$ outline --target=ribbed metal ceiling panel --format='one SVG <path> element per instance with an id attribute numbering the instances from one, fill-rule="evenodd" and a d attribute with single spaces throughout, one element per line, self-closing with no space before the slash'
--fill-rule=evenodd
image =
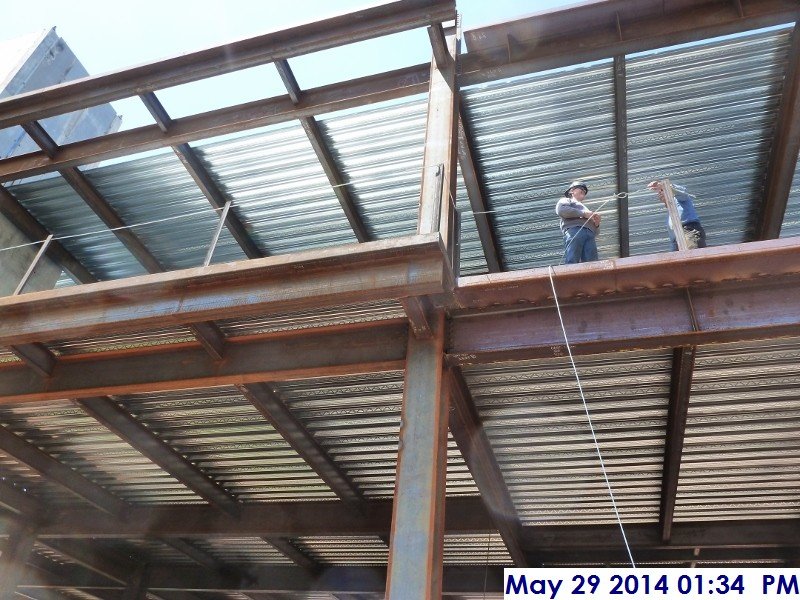
<path id="1" fill-rule="evenodd" d="M 474 139 L 476 159 L 484 176 L 484 183 L 502 254 L 508 271 L 561 263 L 563 254 L 563 241 L 554 207 L 571 180 L 584 179 L 591 189 L 586 204 L 594 209 L 599 207 L 616 191 L 615 140 L 612 67 L 609 62 L 566 70 L 550 71 L 463 89 L 463 101 Z M 601 258 L 611 258 L 618 255 L 616 206 L 612 199 L 601 210 L 604 221 L 597 239 Z"/>
<path id="2" fill-rule="evenodd" d="M 676 521 L 720 519 L 791 518 L 800 516 L 800 424 L 800 393 L 800 338 L 702 347 L 698 349 L 693 379 L 675 512 Z"/>
<path id="3" fill-rule="evenodd" d="M 327 565 L 353 566 L 360 565 L 383 565 L 387 563 L 389 550 L 384 541 L 377 537 L 351 536 L 321 537 L 306 536 L 293 539 L 294 544 L 304 553 L 320 564 Z"/>
<path id="4" fill-rule="evenodd" d="M 376 302 L 378 301 L 328 308 L 312 309 L 289 313 L 278 313 L 255 318 L 220 321 L 215 322 L 227 336 L 233 337 L 273 332 L 323 327 L 343 324 L 358 323 L 392 319 L 405 319 L 406 315 L 400 303 L 395 301 Z"/>
<path id="5" fill-rule="evenodd" d="M 244 502 L 295 500 L 332 499 L 336 497 L 330 489 L 275 430 L 263 416 L 235 388 L 215 388 L 210 390 L 193 390 L 145 394 L 120 398 L 122 405 L 153 431 L 189 460 Z"/>
<path id="6" fill-rule="evenodd" d="M 356 242 L 354 234 L 302 127 L 298 123 L 272 128 L 248 135 L 197 147 L 209 167 L 211 174 L 234 201 L 240 214 L 260 247 L 274 255 Z"/>
<path id="7" fill-rule="evenodd" d="M 795 171 L 785 214 L 780 234 L 781 238 L 791 237 L 800 235 L 800 160 L 798 160 Z"/>
<path id="8" fill-rule="evenodd" d="M 464 374 L 516 508 L 524 524 L 595 524 L 616 522 L 573 371 L 565 358 L 471 366 L 464 369 Z M 624 522 L 653 522 L 658 520 L 671 365 L 671 352 L 629 352 L 576 358 L 577 367 L 617 504 Z"/>
<path id="9" fill-rule="evenodd" d="M 66 355 L 119 350 L 149 346 L 172 344 L 196 340 L 195 336 L 187 329 L 182 327 L 155 330 L 73 340 L 56 341 L 47 344 L 48 348 L 57 355 Z"/>
<path id="10" fill-rule="evenodd" d="M 646 191 L 645 184 L 652 179 L 666 177 L 687 187 L 696 197 L 696 207 L 706 230 L 709 246 L 737 243 L 752 239 L 755 213 L 762 197 L 766 162 L 772 138 L 791 29 L 783 29 L 631 57 L 627 61 L 628 91 L 629 188 L 634 192 L 630 200 L 631 255 L 669 250 L 665 210 L 654 195 Z"/>
<path id="11" fill-rule="evenodd" d="M 61 177 L 50 177 L 8 188 L 21 204 L 74 256 L 94 274 L 101 279 L 117 279 L 145 274 L 147 271 L 67 183 Z M 127 163 L 128 168 L 136 168 L 137 162 Z"/>
<path id="12" fill-rule="evenodd" d="M 127 224 L 142 224 L 131 229 L 167 270 L 196 267 L 201 266 L 211 243 L 221 213 L 215 210 L 174 153 L 169 152 L 86 171 L 87 177 Z M 221 234 L 212 259 L 214 263 L 246 259 L 245 254 L 225 227 Z"/>
<path id="13" fill-rule="evenodd" d="M 0 408 L 0 424 L 41 449 L 85 477 L 126 501 L 136 504 L 179 503 L 191 503 L 202 502 L 200 498 L 159 467 L 144 457 L 136 450 L 70 402 L 30 403 Z"/>
<path id="14" fill-rule="evenodd" d="M 218 539 L 202 540 L 195 542 L 196 546 L 223 563 L 252 564 L 293 565 L 293 562 L 267 542 L 259 538 L 222 538 Z"/>
<path id="15" fill-rule="evenodd" d="M 473 535 L 469 536 L 446 534 L 444 538 L 444 547 L 443 560 L 444 564 L 461 565 L 502 565 L 513 566 L 513 561 L 507 551 L 501 537 L 496 532 L 484 535 Z"/>
<path id="16" fill-rule="evenodd" d="M 281 383 L 274 386 L 280 396 L 366 497 L 391 497 L 394 489 L 403 387 L 403 375 L 400 371 L 356 376 L 327 378 Z M 477 494 L 477 489 L 452 437 L 448 437 L 447 495 Z"/>

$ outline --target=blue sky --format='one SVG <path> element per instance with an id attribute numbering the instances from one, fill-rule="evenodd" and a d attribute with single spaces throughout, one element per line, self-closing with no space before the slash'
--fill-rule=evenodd
<path id="1" fill-rule="evenodd" d="M 54 26 L 91 74 L 100 74 L 292 26 L 365 7 L 377 3 L 360 0 L 294 0 L 290 2 L 258 0 L 139 0 L 135 3 L 93 0 L 37 0 L 34 5 L 16 1 L 5 6 L 0 28 L 0 41 Z M 421 29 L 380 39 L 290 60 L 301 87 L 307 88 L 428 61 L 430 48 L 426 32 Z M 179 117 L 228 105 L 286 93 L 273 66 L 267 65 L 210 80 L 177 87 L 157 93 L 172 117 Z M 457 0 L 464 30 L 572 4 L 574 0 Z M 153 122 L 139 100 L 131 99 L 113 103 L 123 118 L 123 130 Z"/>

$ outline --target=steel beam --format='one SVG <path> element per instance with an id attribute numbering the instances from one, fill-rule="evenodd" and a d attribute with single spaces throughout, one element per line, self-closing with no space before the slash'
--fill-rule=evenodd
<path id="1" fill-rule="evenodd" d="M 755 226 L 755 239 L 761 240 L 777 238 L 780 233 L 793 182 L 800 149 L 800 28 L 796 22 L 790 45 L 780 103 L 766 171 L 766 179 L 762 204 L 758 220 Z"/>
<path id="2" fill-rule="evenodd" d="M 193 148 L 186 143 L 171 146 L 174 152 L 184 166 L 203 194 L 214 208 L 220 210 L 224 207 L 228 199 L 213 179 Z M 238 243 L 248 258 L 257 258 L 265 256 L 264 252 L 258 247 L 248 232 L 244 224 L 235 212 L 228 214 L 225 224 L 232 236 Z M 174 122 L 154 93 L 148 92 L 139 96 L 163 133 L 168 134 Z"/>
<path id="3" fill-rule="evenodd" d="M 671 292 L 614 299 L 562 303 L 561 308 L 573 354 L 591 354 L 762 339 L 800 335 L 800 277 L 756 284 L 718 285 L 692 289 L 692 304 L 688 304 L 685 293 Z M 452 339 L 448 352 L 448 363 L 454 365 L 480 364 L 490 362 L 566 356 L 566 348 L 555 308 L 536 308 L 527 310 L 495 311 L 455 319 L 451 327 Z"/>
<path id="4" fill-rule="evenodd" d="M 354 326 L 345 330 L 311 331 L 301 335 L 267 336 L 229 344 L 225 362 L 216 361 L 195 344 L 177 344 L 96 355 L 90 354 L 62 359 L 48 379 L 32 378 L 29 368 L 21 365 L 0 366 L 0 403 L 37 401 L 67 398 L 89 398 L 103 394 L 119 395 L 159 390 L 200 388 L 314 377 L 390 371 L 403 368 L 407 328 L 404 322 L 392 322 L 388 324 Z"/>
<path id="5" fill-rule="evenodd" d="M 516 567 L 529 567 L 524 551 L 520 545 L 521 523 L 493 451 L 482 424 L 473 400 L 459 369 L 448 369 L 447 378 L 447 385 L 449 389 L 451 405 L 449 424 L 450 431 L 472 475 L 490 514 Z"/>
<path id="6" fill-rule="evenodd" d="M 448 394 L 443 385 L 444 314 L 438 313 L 433 322 L 433 339 L 419 340 L 410 335 L 408 344 L 398 452 L 386 590 L 386 598 L 394 600 L 406 599 L 410 600 L 439 598 L 442 590 L 442 570 L 444 531 L 445 480 L 447 459 L 447 432 Z"/>
<path id="7" fill-rule="evenodd" d="M 373 239 L 360 215 L 354 199 L 329 147 L 324 135 L 318 123 L 313 116 L 301 116 L 299 120 L 339 202 L 352 229 L 356 238 L 360 242 L 365 242 Z M 276 60 L 275 65 L 293 104 L 298 105 L 303 98 L 303 94 L 289 65 L 287 60 Z"/>
<path id="8" fill-rule="evenodd" d="M 687 256 L 676 253 L 666 253 L 552 267 L 559 300 L 574 300 L 605 299 L 640 293 L 644 294 L 679 288 L 729 282 L 755 281 L 783 275 L 800 275 L 800 262 L 796 259 L 800 252 L 800 238 L 785 239 L 715 247 L 695 250 Z M 552 290 L 547 267 L 504 273 L 462 277 L 453 293 L 452 309 L 484 309 L 492 307 L 512 307 L 552 306 Z"/>
<path id="9" fill-rule="evenodd" d="M 235 517 L 208 505 L 158 506 L 131 506 L 124 521 L 88 508 L 69 508 L 61 510 L 41 525 L 38 531 L 39 537 L 47 543 L 60 538 L 84 539 L 89 538 L 138 539 L 154 537 L 165 540 L 225 538 L 238 537 L 287 538 L 346 535 L 362 536 L 384 536 L 390 532 L 392 515 L 392 502 L 388 500 L 364 500 L 360 515 L 347 503 L 337 500 L 320 501 L 298 501 L 243 504 L 239 516 Z M 446 501 L 445 531 L 455 534 L 485 534 L 495 531 L 494 525 L 481 499 L 477 497 L 453 497 Z"/>
<path id="10" fill-rule="evenodd" d="M 489 207 L 486 201 L 486 193 L 475 160 L 475 154 L 472 140 L 474 139 L 469 130 L 465 111 L 462 104 L 459 108 L 458 141 L 458 154 L 459 162 L 470 205 L 486 260 L 489 272 L 502 272 L 501 256 L 494 229 L 489 213 Z"/>
<path id="11" fill-rule="evenodd" d="M 315 438 L 294 415 L 275 391 L 267 384 L 258 383 L 237 386 L 242 393 L 298 454 L 323 480 L 340 499 L 353 506 L 358 505 L 363 499 L 357 487 L 335 463 Z"/>
<path id="12" fill-rule="evenodd" d="M 201 497 L 223 510 L 234 515 L 238 514 L 239 505 L 235 498 L 217 482 L 212 479 L 129 413 L 117 404 L 113 399 L 106 397 L 91 397 L 75 401 L 85 412 L 139 451 L 143 455 Z"/>
<path id="13" fill-rule="evenodd" d="M 450 282 L 437 234 L 433 234 L 342 246 L 288 255 L 138 277 L 0 299 L 0 344 L 14 344 L 92 336 L 199 322 L 305 309 L 345 305 L 351 303 L 441 293 Z"/>
<path id="14" fill-rule="evenodd" d="M 38 343 L 12 345 L 8 347 L 13 353 L 41 376 L 48 377 L 51 375 L 57 361 L 55 356 L 45 345 Z"/>
<path id="15" fill-rule="evenodd" d="M 449 239 L 452 221 L 455 217 L 454 209 L 456 193 L 456 163 L 458 155 L 458 85 L 456 81 L 460 48 L 460 29 L 448 35 L 446 40 L 447 60 L 445 65 L 441 67 L 433 60 L 431 64 L 422 176 L 417 231 L 420 235 L 439 232 L 443 239 L 445 248 L 449 249 L 457 241 Z"/>
<path id="16" fill-rule="evenodd" d="M 605 2 L 590 2 L 509 22 L 472 30 L 465 33 L 469 53 L 464 56 L 460 83 L 464 86 L 629 54 L 796 21 L 800 16 L 800 8 L 794 0 L 742 0 L 744 17 L 729 0 L 700 0 L 666 4 L 661 0 L 613 0 Z M 580 45 L 570 43 L 576 34 L 580 39 Z M 508 43 L 509 36 L 516 41 L 512 47 Z"/>
<path id="17" fill-rule="evenodd" d="M 293 120 L 306 116 L 311 116 L 409 96 L 427 91 L 430 65 L 425 64 L 304 91 L 302 104 L 296 106 L 289 97 L 284 96 L 250 102 L 173 120 L 166 134 L 158 125 L 146 126 L 93 139 L 61 146 L 57 155 L 50 159 L 43 151 L 0 160 L 0 183 L 71 167 L 95 163 L 99 161 L 181 144 Z"/>
<path id="18" fill-rule="evenodd" d="M 660 523 L 662 541 L 669 542 L 671 535 L 686 425 L 696 351 L 696 347 L 683 347 L 673 350 L 671 382 L 665 448 L 659 523 Z"/>
<path id="19" fill-rule="evenodd" d="M 87 77 L 44 89 L 3 99 L 0 103 L 0 129 L 112 101 L 268 63 L 276 60 L 320 51 L 338 46 L 455 19 L 455 3 L 451 0 L 425 0 L 397 1 L 279 31 L 237 41 L 103 75 Z"/>

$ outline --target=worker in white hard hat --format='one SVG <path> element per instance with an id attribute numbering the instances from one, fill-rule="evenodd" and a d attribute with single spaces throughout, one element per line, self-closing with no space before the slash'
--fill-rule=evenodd
<path id="1" fill-rule="evenodd" d="M 560 218 L 560 226 L 564 236 L 565 249 L 563 263 L 568 264 L 593 261 L 598 260 L 598 252 L 595 238 L 598 232 L 601 219 L 600 215 L 587 208 L 582 202 L 588 194 L 588 187 L 583 181 L 574 181 L 564 193 L 564 198 L 559 199 L 556 206 L 556 212 Z"/>

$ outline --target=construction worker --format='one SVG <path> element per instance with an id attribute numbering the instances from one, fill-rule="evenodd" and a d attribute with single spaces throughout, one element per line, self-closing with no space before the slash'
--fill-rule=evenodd
<path id="1" fill-rule="evenodd" d="M 679 216 L 681 220 L 683 234 L 690 249 L 707 247 L 705 233 L 693 203 L 692 197 L 687 191 L 685 187 L 671 183 L 671 189 L 677 205 Z M 656 192 L 661 202 L 666 205 L 667 197 L 664 191 L 664 183 L 657 180 L 649 183 L 647 187 Z M 673 250 L 678 250 L 678 244 L 672 226 L 671 220 L 668 215 L 667 221 L 670 240 Z"/>
<path id="2" fill-rule="evenodd" d="M 559 199 L 556 206 L 556 212 L 560 218 L 560 226 L 564 236 L 565 251 L 563 261 L 564 265 L 598 260 L 598 252 L 595 238 L 598 231 L 601 219 L 600 215 L 590 210 L 582 203 L 588 194 L 588 187 L 583 181 L 574 181 L 564 193 L 564 198 Z"/>

